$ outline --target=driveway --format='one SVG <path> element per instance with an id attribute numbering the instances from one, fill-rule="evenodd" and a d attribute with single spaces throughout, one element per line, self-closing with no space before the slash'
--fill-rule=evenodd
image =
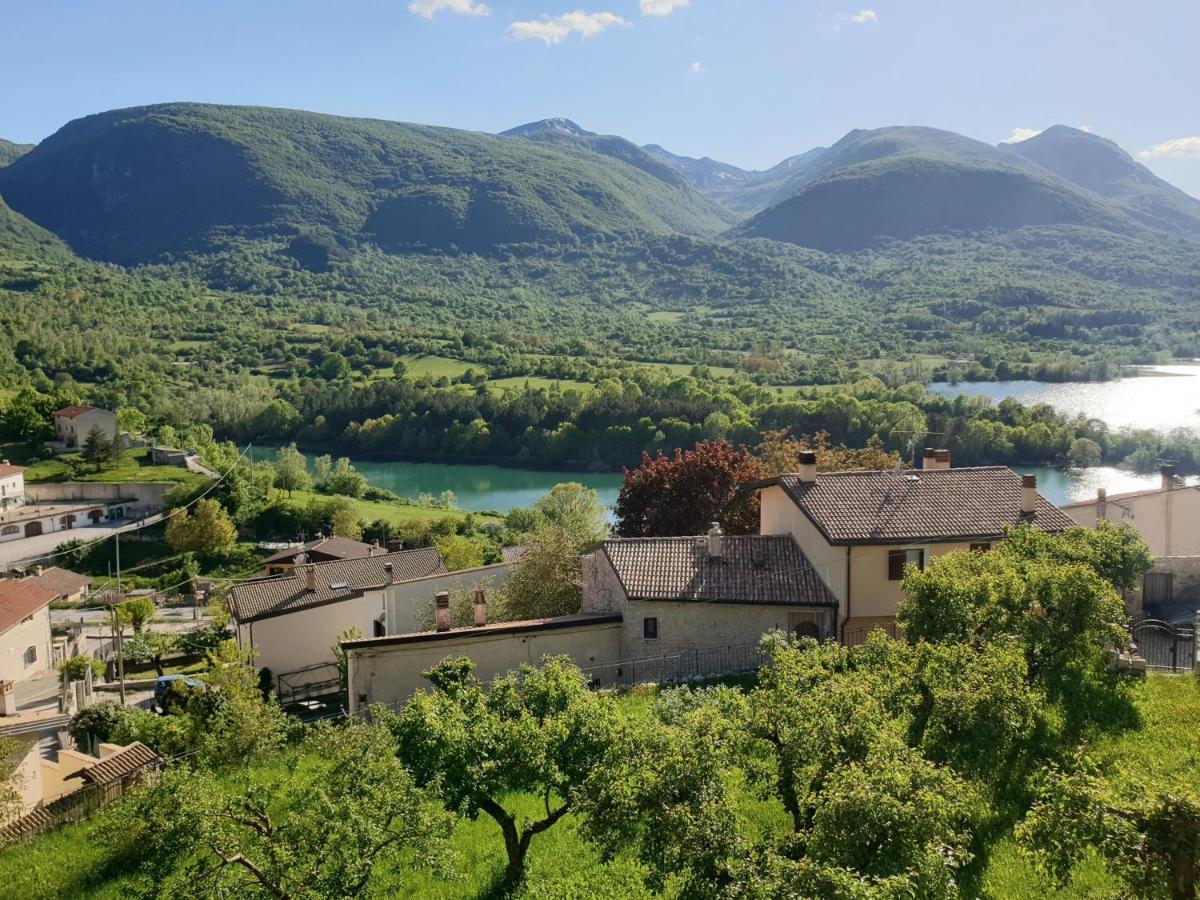
<path id="1" fill-rule="evenodd" d="M 134 530 L 161 521 L 161 513 L 142 520 L 130 520 L 109 524 L 80 527 L 0 543 L 0 568 L 8 568 L 20 563 L 31 563 L 52 552 L 60 545 L 68 541 L 77 540 L 91 541 L 109 537 L 115 534 Z"/>

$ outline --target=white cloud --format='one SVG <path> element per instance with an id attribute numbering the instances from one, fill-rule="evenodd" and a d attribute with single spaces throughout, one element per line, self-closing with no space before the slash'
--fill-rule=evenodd
<path id="1" fill-rule="evenodd" d="M 640 10 L 642 16 L 666 16 L 671 14 L 675 9 L 688 7 L 690 4 L 690 0 L 640 0 Z"/>
<path id="2" fill-rule="evenodd" d="M 707 70 L 699 61 L 693 62 L 690 66 L 690 71 L 697 74 L 706 72 Z"/>
<path id="3" fill-rule="evenodd" d="M 583 39 L 593 37 L 614 26 L 628 26 L 628 22 L 620 16 L 609 12 L 589 13 L 579 10 L 552 18 L 548 17 L 539 20 L 514 22 L 507 29 L 508 36 L 518 40 L 540 40 L 548 45 L 561 43 L 573 34 L 577 34 Z"/>
<path id="4" fill-rule="evenodd" d="M 408 8 L 410 13 L 428 19 L 433 19 L 436 14 L 443 11 L 461 15 L 476 16 L 482 16 L 490 14 L 491 10 L 486 4 L 472 0 L 412 0 Z"/>
<path id="5" fill-rule="evenodd" d="M 1003 143 L 1019 143 L 1034 137 L 1040 134 L 1042 130 L 1018 127 L 1013 129 L 1012 133 Z"/>
<path id="6" fill-rule="evenodd" d="M 871 9 L 865 9 L 856 14 L 849 16 L 849 20 L 855 24 L 861 25 L 870 24 L 878 24 L 879 20 L 875 11 Z"/>
<path id="7" fill-rule="evenodd" d="M 1139 158 L 1144 160 L 1168 157 L 1200 157 L 1200 137 L 1187 137 L 1173 139 L 1160 143 L 1148 149 L 1141 151 L 1137 154 Z"/>

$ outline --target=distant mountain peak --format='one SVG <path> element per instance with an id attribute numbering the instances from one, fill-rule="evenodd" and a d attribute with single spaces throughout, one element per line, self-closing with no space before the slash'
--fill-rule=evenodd
<path id="1" fill-rule="evenodd" d="M 597 137 L 596 133 L 586 130 L 572 120 L 564 117 L 554 117 L 527 123 L 505 131 L 501 132 L 501 136 L 512 137 L 525 137 L 535 134 L 551 133 L 564 136 L 585 137 Z"/>

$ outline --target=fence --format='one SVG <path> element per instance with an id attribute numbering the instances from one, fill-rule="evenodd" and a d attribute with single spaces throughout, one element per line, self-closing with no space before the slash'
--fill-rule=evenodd
<path id="1" fill-rule="evenodd" d="M 598 689 L 630 686 L 647 683 L 678 683 L 697 679 L 744 674 L 756 671 L 762 664 L 765 658 L 758 643 L 701 650 L 688 650 L 675 654 L 646 658 L 625 660 L 583 669 L 591 686 Z"/>
<path id="2" fill-rule="evenodd" d="M 336 664 L 329 663 L 316 665 L 277 675 L 277 696 L 280 704 L 286 707 L 308 700 L 326 697 L 341 693 L 343 689 L 341 673 Z"/>
<path id="3" fill-rule="evenodd" d="M 892 622 L 880 622 L 843 630 L 841 642 L 845 647 L 854 647 L 866 642 L 870 634 L 877 630 L 881 630 L 889 637 L 895 639 L 899 636 L 897 626 Z"/>
<path id="4" fill-rule="evenodd" d="M 1151 670 L 1174 674 L 1192 672 L 1196 662 L 1196 628 L 1174 624 L 1155 619 L 1144 619 L 1133 626 L 1131 630 L 1132 641 L 1138 652 L 1146 661 L 1146 667 Z"/>

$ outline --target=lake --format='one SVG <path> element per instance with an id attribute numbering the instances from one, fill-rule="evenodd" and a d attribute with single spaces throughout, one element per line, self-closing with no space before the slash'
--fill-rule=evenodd
<path id="1" fill-rule="evenodd" d="M 1083 415 L 1103 421 L 1112 428 L 1144 428 L 1164 431 L 1185 428 L 1200 436 L 1200 364 L 1178 364 L 1146 367 L 1141 370 L 1147 373 L 1107 382 L 1078 382 L 1050 383 L 1031 381 L 940 383 L 929 385 L 930 392 L 946 396 L 966 395 L 986 397 L 996 402 L 1010 396 L 1026 405 L 1046 403 L 1067 416 Z M 1022 468 L 1018 471 L 1038 475 L 1039 490 L 1049 499 L 1058 504 L 1095 497 L 1098 488 L 1103 487 L 1111 494 L 1159 487 L 1161 480 L 1158 474 L 1142 475 L 1118 468 L 1104 466 L 1095 468 L 1061 470 L 1045 467 Z"/>

